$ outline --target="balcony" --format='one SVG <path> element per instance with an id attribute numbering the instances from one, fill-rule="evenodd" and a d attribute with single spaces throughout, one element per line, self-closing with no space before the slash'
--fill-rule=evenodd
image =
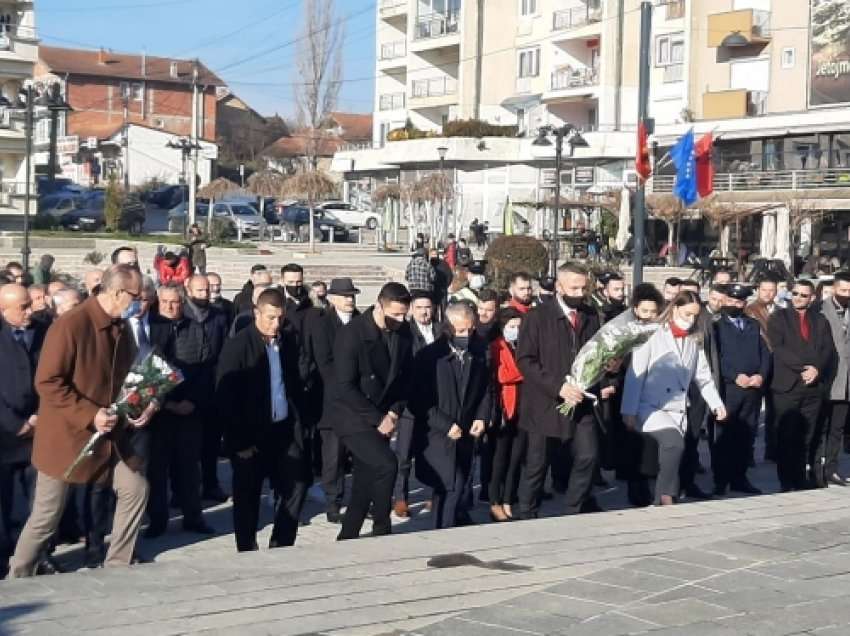
<path id="1" fill-rule="evenodd" d="M 553 12 L 553 31 L 559 31 L 577 28 L 587 25 L 601 22 L 602 18 L 602 7 L 597 3 L 589 3 L 584 7 L 577 7 Z"/>
<path id="2" fill-rule="evenodd" d="M 386 43 L 381 45 L 380 56 L 380 61 L 387 61 L 394 60 L 405 57 L 407 53 L 406 44 L 406 40 L 399 40 L 394 42 Z"/>
<path id="3" fill-rule="evenodd" d="M 663 67 L 663 83 L 672 83 L 684 81 L 684 64 L 672 64 Z"/>
<path id="4" fill-rule="evenodd" d="M 454 36 L 451 45 L 459 43 L 459 11 L 456 10 L 445 13 L 434 13 L 418 17 L 414 29 L 414 40 L 420 44 L 428 44 L 423 48 L 431 48 L 435 46 L 428 41 Z M 444 44 L 440 42 L 440 47 Z"/>
<path id="5" fill-rule="evenodd" d="M 577 101 L 583 99 L 596 97 L 595 90 L 599 85 L 599 73 L 597 68 L 589 67 L 581 67 L 575 68 L 567 66 L 553 71 L 550 80 L 549 89 L 543 96 L 544 101 Z"/>
<path id="6" fill-rule="evenodd" d="M 408 0 L 381 0 L 380 5 L 380 15 L 383 20 L 391 20 L 395 18 L 406 16 L 408 9 Z"/>
<path id="7" fill-rule="evenodd" d="M 446 76 L 418 80 L 414 80 L 411 87 L 412 89 L 410 106 L 413 108 L 425 108 L 449 105 L 453 104 L 457 102 L 457 83 L 456 79 Z"/>
<path id="8" fill-rule="evenodd" d="M 765 45 L 771 40 L 770 27 L 770 12 L 751 9 L 733 11 L 708 15 L 708 47 L 713 48 L 740 48 L 752 45 Z"/>
<path id="9" fill-rule="evenodd" d="M 703 95 L 703 119 L 728 119 L 759 116 L 767 114 L 767 93 L 763 91 L 749 91 L 745 89 L 734 89 L 724 91 L 708 92 Z"/>
<path id="10" fill-rule="evenodd" d="M 398 93 L 383 94 L 379 96 L 379 110 L 382 111 L 399 110 L 405 108 L 405 93 L 401 92 L 397 92 Z"/>
<path id="11" fill-rule="evenodd" d="M 850 188 L 850 168 L 840 168 L 824 169 L 814 170 L 776 170 L 768 171 L 746 170 L 715 174 L 713 183 L 715 192 L 739 192 L 815 190 L 841 188 Z M 652 192 L 672 192 L 675 181 L 675 175 L 657 175 L 651 180 Z"/>

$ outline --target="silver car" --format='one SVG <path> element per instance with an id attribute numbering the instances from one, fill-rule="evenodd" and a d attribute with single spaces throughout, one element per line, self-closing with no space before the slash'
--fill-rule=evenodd
<path id="1" fill-rule="evenodd" d="M 236 232 L 244 236 L 255 236 L 260 237 L 265 233 L 266 227 L 266 221 L 259 213 L 257 209 L 251 204 L 242 202 L 216 202 L 213 208 L 213 216 L 219 218 L 225 218 L 231 221 Z"/>

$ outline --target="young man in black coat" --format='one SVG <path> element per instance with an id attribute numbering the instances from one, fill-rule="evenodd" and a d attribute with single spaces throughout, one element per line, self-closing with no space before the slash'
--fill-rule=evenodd
<path id="1" fill-rule="evenodd" d="M 821 410 L 830 390 L 836 353 L 829 324 L 820 312 L 811 307 L 816 297 L 814 285 L 809 280 L 799 280 L 794 284 L 791 296 L 791 306 L 774 312 L 768 320 L 768 336 L 773 352 L 773 375 L 771 384 L 777 416 L 777 468 L 782 491 L 808 488 L 814 485 L 812 478 L 812 463 L 817 444 L 814 438 Z"/>
<path id="2" fill-rule="evenodd" d="M 340 523 L 342 519 L 341 509 L 344 497 L 345 466 L 347 453 L 334 430 L 333 423 L 336 416 L 333 405 L 336 385 L 334 366 L 334 345 L 337 333 L 355 317 L 359 315 L 356 305 L 356 297 L 361 291 L 355 288 L 350 278 L 338 278 L 331 281 L 327 296 L 330 306 L 311 322 L 308 333 L 309 345 L 322 382 L 323 409 L 317 427 L 321 437 L 322 460 L 321 481 L 326 500 L 326 513 L 328 521 L 332 523 Z"/>
<path id="3" fill-rule="evenodd" d="M 588 278 L 586 271 L 579 265 L 565 264 L 558 269 L 556 286 L 557 294 L 556 301 L 542 305 L 530 311 L 521 325 L 517 355 L 517 364 L 524 377 L 519 425 L 529 435 L 524 477 L 519 490 L 520 515 L 524 518 L 536 518 L 551 452 L 556 456 L 560 450 L 569 450 L 573 459 L 567 491 L 567 513 L 594 512 L 601 510 L 592 495 L 593 475 L 598 459 L 598 443 L 596 426 L 591 403 L 578 388 L 564 381 L 578 352 L 600 327 L 599 313 L 584 302 Z M 561 415 L 556 407 L 564 403 L 574 407 L 570 415 Z"/>
<path id="4" fill-rule="evenodd" d="M 255 311 L 255 323 L 226 342 L 219 361 L 216 402 L 224 420 L 225 448 L 230 457 L 233 473 L 233 504 L 234 526 L 238 551 L 257 550 L 256 536 L 263 482 L 268 478 L 279 499 L 269 548 L 294 545 L 301 510 L 310 480 L 309 466 L 306 461 L 304 433 L 298 410 L 301 386 L 297 368 L 297 342 L 285 324 L 285 302 L 281 291 L 270 289 L 260 294 Z"/>
<path id="5" fill-rule="evenodd" d="M 337 391 L 334 402 L 334 428 L 341 441 L 354 457 L 352 492 L 338 540 L 357 538 L 371 506 L 373 517 L 373 536 L 389 534 L 391 530 L 390 514 L 392 493 L 397 471 L 397 459 L 390 446 L 389 441 L 406 406 L 410 380 L 412 339 L 409 326 L 405 319 L 410 303 L 410 295 L 405 286 L 398 283 L 387 283 L 381 288 L 376 304 L 341 330 L 336 337 L 334 365 Z"/>
<path id="6" fill-rule="evenodd" d="M 434 489 L 433 502 L 434 528 L 453 527 L 469 517 L 463 497 L 472 467 L 475 442 L 484 432 L 491 408 L 491 380 L 487 342 L 474 332 L 475 314 L 467 303 L 454 303 L 447 306 L 446 317 L 450 327 L 448 332 L 418 353 L 414 361 L 414 390 L 411 396 L 411 407 L 416 419 L 417 458 L 416 472 L 421 481 Z"/>

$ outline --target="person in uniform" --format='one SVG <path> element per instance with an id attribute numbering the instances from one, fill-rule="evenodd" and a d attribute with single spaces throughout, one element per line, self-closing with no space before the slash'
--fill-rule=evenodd
<path id="1" fill-rule="evenodd" d="M 725 422 L 712 422 L 712 466 L 715 483 L 715 495 L 723 497 L 728 489 L 748 494 L 761 494 L 760 490 L 751 484 L 746 474 L 752 455 L 752 449 L 757 432 L 760 407 L 771 365 L 771 355 L 761 334 L 759 322 L 743 314 L 747 300 L 753 292 L 751 287 L 738 283 L 727 285 L 725 292 L 726 299 L 721 311 L 722 317 L 713 324 L 719 360 L 720 391 L 729 416 Z"/>

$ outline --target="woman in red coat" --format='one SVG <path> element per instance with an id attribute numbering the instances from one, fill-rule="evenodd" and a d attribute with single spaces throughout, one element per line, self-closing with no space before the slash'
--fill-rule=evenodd
<path id="1" fill-rule="evenodd" d="M 512 505 L 516 502 L 523 452 L 522 438 L 518 430 L 517 421 L 519 410 L 520 388 L 523 377 L 516 364 L 515 354 L 522 314 L 511 306 L 500 311 L 499 318 L 502 333 L 491 344 L 491 365 L 494 370 L 498 409 L 490 434 L 495 440 L 495 446 L 491 479 L 489 485 L 490 512 L 492 520 L 500 522 L 513 520 Z"/>
<path id="2" fill-rule="evenodd" d="M 154 267 L 157 272 L 160 285 L 165 285 L 170 283 L 177 284 L 183 284 L 191 274 L 191 268 L 188 257 L 184 255 L 179 256 L 171 252 L 167 252 L 163 255 L 158 253 L 155 257 L 154 262 Z"/>

